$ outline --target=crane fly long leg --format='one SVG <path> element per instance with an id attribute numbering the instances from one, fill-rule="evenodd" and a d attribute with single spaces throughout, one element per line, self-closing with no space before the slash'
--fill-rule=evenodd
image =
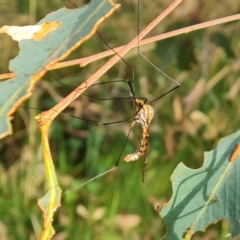
<path id="1" fill-rule="evenodd" d="M 145 155 L 143 166 L 142 179 L 142 183 L 144 183 L 146 173 L 148 161 L 147 157 L 148 155 L 147 156 L 148 152 L 149 143 L 148 141 L 147 149 Z"/>
<path id="2" fill-rule="evenodd" d="M 99 174 L 96 176 L 92 178 L 80 185 L 67 191 L 63 194 L 63 199 L 64 199 L 66 195 L 77 190 L 78 189 L 79 189 L 91 182 L 109 173 L 113 171 L 118 167 L 116 166 L 115 166 L 110 169 L 104 172 Z"/>
<path id="3" fill-rule="evenodd" d="M 138 99 L 134 99 L 137 107 L 136 112 L 134 118 L 134 122 L 133 122 L 131 127 L 136 123 L 140 123 L 142 127 L 142 132 L 141 141 L 139 146 L 136 152 L 128 155 L 124 157 L 124 161 L 128 162 L 137 160 L 146 154 L 148 149 L 149 139 L 149 130 L 150 124 L 154 114 L 154 110 L 151 105 L 145 104 L 144 100 Z M 147 156 L 144 161 L 144 163 L 142 181 L 144 181 L 147 165 Z"/>

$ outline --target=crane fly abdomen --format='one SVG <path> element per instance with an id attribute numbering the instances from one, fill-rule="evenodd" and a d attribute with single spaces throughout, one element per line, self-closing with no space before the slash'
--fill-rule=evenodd
<path id="1" fill-rule="evenodd" d="M 150 123 L 153 117 L 154 113 L 154 109 L 150 105 L 146 104 L 140 99 L 135 99 L 135 103 L 137 104 L 137 111 L 134 117 L 134 123 L 136 122 L 141 124 L 142 128 L 142 132 L 141 141 L 139 146 L 136 152 L 132 154 L 128 154 L 128 155 L 124 157 L 124 161 L 128 162 L 137 160 L 141 157 L 146 153 L 148 147 L 149 135 L 149 129 Z"/>

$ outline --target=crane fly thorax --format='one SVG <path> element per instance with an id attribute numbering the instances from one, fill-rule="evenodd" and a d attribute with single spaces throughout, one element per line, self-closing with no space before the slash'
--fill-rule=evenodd
<path id="1" fill-rule="evenodd" d="M 137 112 L 134 117 L 134 120 L 142 125 L 143 124 L 147 124 L 149 125 L 153 117 L 154 113 L 154 109 L 150 105 L 146 104 L 143 103 L 145 102 L 140 99 L 135 99 L 135 101 L 137 105 Z"/>

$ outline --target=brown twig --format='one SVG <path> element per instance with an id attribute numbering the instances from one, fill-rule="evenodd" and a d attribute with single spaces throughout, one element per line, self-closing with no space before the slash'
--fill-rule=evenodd
<path id="1" fill-rule="evenodd" d="M 184 34 L 194 31 L 220 24 L 238 20 L 240 19 L 240 14 L 236 14 L 231 16 L 225 17 L 219 19 L 213 20 L 198 24 L 190 26 L 176 30 L 166 33 L 160 34 L 156 36 L 145 39 L 140 41 L 139 44 L 140 46 L 148 44 L 154 42 Z M 113 50 L 115 51 L 110 50 L 87 57 L 75 60 L 58 63 L 53 65 L 52 69 L 56 69 L 64 67 L 66 67 L 79 64 L 81 68 L 92 62 L 108 56 L 114 55 L 114 51 L 116 52 L 120 52 L 122 48 L 126 46 L 127 45 L 125 45 L 118 47 Z M 137 47 L 138 44 L 133 47 Z"/>
<path id="2" fill-rule="evenodd" d="M 206 22 L 183 28 L 166 33 L 162 34 L 142 40 L 139 43 L 140 46 L 148 44 L 154 42 L 184 34 L 201 29 L 233 21 L 238 20 L 240 19 L 240 14 L 236 14 L 231 16 L 225 17 L 219 19 L 213 20 Z M 103 58 L 110 56 L 114 54 L 114 50 L 115 52 L 119 52 L 127 45 L 123 45 L 123 46 L 118 47 L 113 50 L 109 50 L 83 58 L 57 63 L 53 65 L 50 69 L 51 70 L 76 65 L 80 65 L 80 67 L 83 67 L 90 63 Z M 0 79 L 5 79 L 9 78 L 14 77 L 14 73 L 6 73 L 4 74 L 0 74 Z M 134 47 L 136 47 L 138 43 L 135 44 Z"/>

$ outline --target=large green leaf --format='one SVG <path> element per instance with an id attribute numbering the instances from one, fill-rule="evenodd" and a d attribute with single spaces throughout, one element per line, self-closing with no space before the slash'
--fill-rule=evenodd
<path id="1" fill-rule="evenodd" d="M 30 40 L 23 40 L 19 42 L 20 51 L 18 56 L 10 62 L 10 70 L 15 73 L 15 77 L 0 83 L 1 94 L 0 95 L 0 137 L 3 137 L 12 133 L 12 129 L 10 121 L 10 117 L 16 109 L 18 105 L 31 95 L 35 83 L 44 75 L 51 65 L 63 59 L 67 56 L 83 42 L 90 38 L 96 30 L 97 26 L 116 9 L 120 5 L 115 5 L 108 0 L 94 0 L 82 8 L 72 9 L 61 9 L 48 15 L 37 24 L 57 21 L 60 23 L 60 27 L 52 32 L 40 41 Z"/>
<path id="2" fill-rule="evenodd" d="M 181 239 L 191 239 L 191 236 L 197 231 L 204 231 L 207 226 L 224 218 L 230 222 L 231 233 L 234 238 L 240 234 L 240 227 L 239 223 L 240 219 L 240 206 L 238 202 L 240 199 L 240 180 L 239 176 L 240 168 L 240 155 L 239 151 L 240 131 L 238 132 L 226 137 L 220 141 L 216 148 L 211 151 L 205 153 L 204 157 L 205 161 L 202 167 L 196 170 L 187 168 L 184 164 L 180 163 L 177 167 L 172 175 L 171 179 L 173 183 L 173 195 L 171 199 L 160 212 L 163 222 L 167 228 L 167 233 L 164 239 L 176 240 Z M 235 153 L 233 158 L 233 152 Z"/>

